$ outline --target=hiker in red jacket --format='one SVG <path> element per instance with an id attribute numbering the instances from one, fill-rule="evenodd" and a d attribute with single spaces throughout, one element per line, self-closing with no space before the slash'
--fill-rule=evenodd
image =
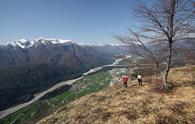
<path id="1" fill-rule="evenodd" d="M 128 76 L 122 76 L 123 83 L 125 88 L 127 88 Z"/>

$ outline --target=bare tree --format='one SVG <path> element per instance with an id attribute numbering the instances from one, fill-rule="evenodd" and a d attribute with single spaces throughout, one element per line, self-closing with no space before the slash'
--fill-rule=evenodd
<path id="1" fill-rule="evenodd" d="M 194 33 L 195 30 L 194 25 L 195 8 L 194 6 L 195 2 L 192 0 L 157 0 L 154 4 L 150 6 L 143 3 L 139 1 L 136 5 L 135 10 L 135 14 L 137 18 L 141 21 L 142 25 L 137 32 L 132 30 L 133 29 L 129 29 L 130 33 L 130 35 L 123 36 L 116 36 L 118 40 L 119 40 L 128 45 L 137 49 L 138 48 L 143 50 L 145 54 L 141 54 L 145 59 L 149 61 L 155 65 L 155 69 L 157 69 L 159 73 L 160 72 L 159 67 L 159 59 L 165 58 L 164 59 L 164 63 L 165 61 L 166 66 L 162 72 L 161 71 L 163 82 L 163 88 L 167 91 L 171 86 L 170 82 L 168 82 L 168 77 L 170 69 L 172 66 L 173 61 L 172 60 L 175 50 L 173 46 L 177 43 L 178 40 L 185 37 L 189 35 L 189 33 Z M 165 47 L 165 51 L 161 51 L 161 56 L 160 56 L 155 53 L 150 49 L 155 46 L 160 46 L 158 45 L 162 45 Z M 140 52 L 139 50 L 138 54 L 138 56 Z"/>

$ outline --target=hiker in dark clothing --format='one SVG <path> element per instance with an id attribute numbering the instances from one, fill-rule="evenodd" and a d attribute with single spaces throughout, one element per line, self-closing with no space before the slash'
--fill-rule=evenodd
<path id="1" fill-rule="evenodd" d="M 128 76 L 122 76 L 123 83 L 125 88 L 129 87 L 128 86 L 127 84 L 129 79 L 128 80 Z"/>
<path id="2" fill-rule="evenodd" d="M 142 81 L 142 75 L 138 74 L 137 77 L 137 81 L 138 79 L 139 86 L 143 86 Z"/>

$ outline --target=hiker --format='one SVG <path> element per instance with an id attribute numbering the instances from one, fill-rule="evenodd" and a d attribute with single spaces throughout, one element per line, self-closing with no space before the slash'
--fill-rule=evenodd
<path id="1" fill-rule="evenodd" d="M 138 79 L 139 86 L 143 86 L 142 81 L 142 75 L 140 74 L 137 75 L 137 81 Z"/>
<path id="2" fill-rule="evenodd" d="M 127 85 L 128 79 L 129 81 L 128 76 L 122 76 L 123 83 L 125 88 L 129 87 Z"/>

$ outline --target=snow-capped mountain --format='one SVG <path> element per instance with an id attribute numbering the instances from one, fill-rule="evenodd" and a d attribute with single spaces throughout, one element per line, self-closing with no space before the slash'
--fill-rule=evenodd
<path id="1" fill-rule="evenodd" d="M 120 47 L 125 45 L 121 44 L 97 44 L 81 43 L 77 43 L 71 40 L 66 39 L 62 39 L 46 38 L 41 38 L 43 37 L 33 40 L 23 39 L 22 39 L 15 41 L 11 43 L 9 43 L 5 45 L 0 45 L 3 46 L 18 47 L 24 49 L 30 48 L 32 47 L 36 47 L 40 45 L 44 45 L 45 46 L 57 44 L 60 45 L 75 44 L 77 44 L 81 46 L 82 47 Z"/>
<path id="2" fill-rule="evenodd" d="M 45 45 L 60 44 L 67 44 L 76 43 L 70 40 L 58 39 L 43 38 L 39 38 L 34 40 L 21 39 L 13 42 L 6 45 L 7 46 L 19 47 L 25 49 L 35 46 L 35 47 L 41 44 Z"/>
<path id="3" fill-rule="evenodd" d="M 15 47 L 19 46 L 20 47 L 24 49 L 24 48 L 28 48 L 34 45 L 34 42 L 32 41 L 30 41 L 26 39 L 20 39 L 20 40 L 12 42 L 12 43 L 6 45 L 11 45 Z"/>
<path id="4" fill-rule="evenodd" d="M 41 43 L 45 45 L 59 44 L 70 44 L 77 43 L 71 40 L 58 39 L 44 38 L 37 38 L 39 39 L 35 39 L 34 43 L 36 46 L 37 43 Z"/>

